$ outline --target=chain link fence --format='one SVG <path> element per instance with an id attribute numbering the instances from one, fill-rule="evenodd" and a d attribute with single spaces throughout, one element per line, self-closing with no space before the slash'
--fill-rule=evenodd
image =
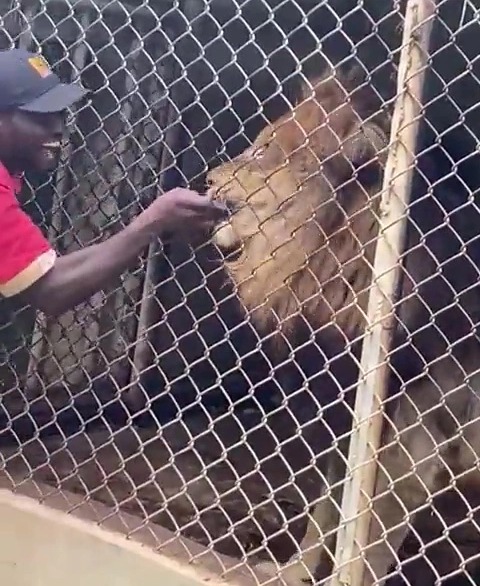
<path id="1" fill-rule="evenodd" d="M 329 578 L 335 562 L 338 530 L 346 528 L 341 493 L 352 477 L 350 435 L 359 425 L 355 388 L 368 395 L 373 390 L 358 384 L 378 228 L 389 210 L 379 208 L 394 109 L 406 2 L 397 0 L 137 0 L 0 0 L 2 23 L 0 45 L 40 49 L 64 79 L 79 80 L 91 91 L 90 102 L 73 113 L 70 146 L 55 177 L 31 176 L 22 195 L 25 207 L 62 254 L 96 242 L 117 231 L 164 189 L 186 184 L 224 200 L 231 210 L 230 220 L 199 246 L 155 243 L 135 268 L 90 301 L 53 320 L 9 300 L 1 300 L 2 482 L 15 491 L 32 484 L 40 500 L 47 494 L 76 494 L 80 502 L 110 507 L 94 520 L 104 525 L 110 516 L 134 518 L 131 537 L 150 524 L 167 528 L 169 536 L 154 542 L 160 552 L 182 537 L 204 545 L 211 556 L 229 555 L 235 567 L 259 568 L 258 583 L 279 572 L 292 584 Z M 390 347 L 381 350 L 390 363 L 383 430 L 364 584 L 371 584 L 370 570 L 382 584 L 475 584 L 480 579 L 478 510 L 479 396 L 477 381 L 480 246 L 479 171 L 480 104 L 479 1 L 436 0 L 417 140 L 411 158 L 405 241 L 400 256 Z M 202 557 L 184 541 L 188 562 Z"/>

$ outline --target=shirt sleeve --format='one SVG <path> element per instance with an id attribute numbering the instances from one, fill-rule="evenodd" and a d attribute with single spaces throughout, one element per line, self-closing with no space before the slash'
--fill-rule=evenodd
<path id="1" fill-rule="evenodd" d="M 0 294 L 6 297 L 14 296 L 31 286 L 54 266 L 56 258 L 56 254 L 41 231 L 21 208 L 13 191 L 5 185 L 0 184 L 0 249 L 1 253 L 0 264 Z"/>

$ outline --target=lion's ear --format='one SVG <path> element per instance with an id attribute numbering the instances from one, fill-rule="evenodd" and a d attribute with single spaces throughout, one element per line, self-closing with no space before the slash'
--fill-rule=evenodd
<path id="1" fill-rule="evenodd" d="M 297 87 L 296 94 L 296 103 L 298 104 L 311 99 L 316 99 L 317 93 L 321 87 L 334 82 L 339 83 L 334 69 L 326 67 L 320 74 L 308 77 L 303 77 Z"/>
<path id="2" fill-rule="evenodd" d="M 342 152 L 343 157 L 348 161 L 351 172 L 356 173 L 359 181 L 363 183 L 370 183 L 376 181 L 381 170 L 388 141 L 382 129 L 375 124 L 371 123 L 365 123 L 353 136 L 347 139 L 343 145 Z"/>
<path id="3" fill-rule="evenodd" d="M 312 79 L 312 80 L 308 79 L 302 81 L 297 90 L 295 98 L 296 103 L 299 104 L 307 100 L 315 97 L 315 90 L 318 80 Z"/>
<path id="4" fill-rule="evenodd" d="M 342 151 L 344 155 L 354 168 L 357 169 L 374 159 L 384 151 L 388 144 L 387 139 L 383 131 L 377 125 L 370 123 L 366 123 L 358 129 L 356 133 L 345 141 L 343 145 Z"/>

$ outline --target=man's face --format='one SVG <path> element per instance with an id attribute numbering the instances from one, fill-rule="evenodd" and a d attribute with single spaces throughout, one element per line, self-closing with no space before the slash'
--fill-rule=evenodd
<path id="1" fill-rule="evenodd" d="M 33 113 L 17 110 L 13 112 L 0 114 L 0 159 L 11 171 L 18 172 L 28 171 L 47 172 L 57 168 L 61 151 L 61 142 L 64 136 L 66 113 Z"/>

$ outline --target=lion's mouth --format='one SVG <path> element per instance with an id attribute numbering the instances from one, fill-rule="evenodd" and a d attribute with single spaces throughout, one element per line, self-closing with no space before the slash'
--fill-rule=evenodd
<path id="1" fill-rule="evenodd" d="M 229 220 L 224 220 L 215 226 L 213 230 L 213 239 L 225 260 L 230 261 L 236 260 L 240 256 L 242 247 L 240 240 L 237 238 L 232 225 Z"/>
<path id="2" fill-rule="evenodd" d="M 232 201 L 222 197 L 221 201 L 222 203 L 225 207 L 228 213 L 229 217 L 230 217 L 240 210 L 243 206 L 244 204 L 237 202 Z"/>
<path id="3" fill-rule="evenodd" d="M 229 263 L 233 263 L 239 260 L 242 254 L 242 247 L 240 246 L 236 246 L 238 247 L 233 247 L 229 249 L 221 249 L 221 253 L 224 261 L 228 262 Z"/>
<path id="4" fill-rule="evenodd" d="M 242 244 L 241 239 L 239 239 L 231 222 L 231 217 L 220 222 L 213 228 L 212 237 L 223 258 L 227 262 L 234 262 L 239 259 L 242 253 Z"/>
<path id="5" fill-rule="evenodd" d="M 213 228 L 212 233 L 213 240 L 225 261 L 231 263 L 236 261 L 242 256 L 242 245 L 241 241 L 236 234 L 232 222 L 232 218 L 244 205 L 243 203 L 229 199 L 221 190 L 216 190 L 213 186 L 206 192 L 210 197 L 220 202 L 226 210 L 226 218 L 221 219 Z"/>

